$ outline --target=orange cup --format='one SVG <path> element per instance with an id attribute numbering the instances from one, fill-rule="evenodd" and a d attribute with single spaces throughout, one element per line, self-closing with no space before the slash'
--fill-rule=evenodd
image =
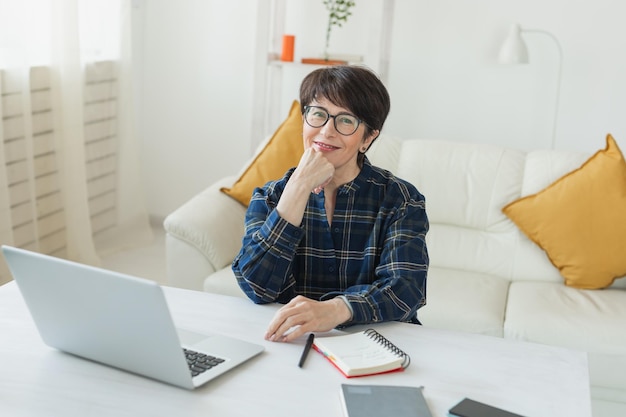
<path id="1" fill-rule="evenodd" d="M 295 35 L 283 35 L 282 42 L 282 49 L 281 60 L 287 62 L 292 62 L 294 59 L 294 51 Z"/>

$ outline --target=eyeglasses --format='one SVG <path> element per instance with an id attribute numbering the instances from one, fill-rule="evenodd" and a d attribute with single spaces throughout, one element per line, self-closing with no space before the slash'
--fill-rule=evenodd
<path id="1" fill-rule="evenodd" d="M 348 113 L 340 113 L 336 115 L 331 115 L 327 110 L 322 107 L 314 106 L 305 106 L 304 119 L 308 125 L 314 128 L 319 128 L 325 125 L 331 117 L 333 118 L 334 126 L 338 133 L 345 136 L 348 136 L 354 134 L 362 121 L 355 116 Z"/>

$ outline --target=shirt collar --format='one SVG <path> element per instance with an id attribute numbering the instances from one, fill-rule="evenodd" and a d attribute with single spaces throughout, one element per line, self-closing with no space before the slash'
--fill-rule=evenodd
<path id="1" fill-rule="evenodd" d="M 338 188 L 338 193 L 352 193 L 357 191 L 362 185 L 366 183 L 371 174 L 372 170 L 372 166 L 367 157 L 364 157 L 363 161 L 363 165 L 359 173 L 355 179 L 343 185 Z"/>

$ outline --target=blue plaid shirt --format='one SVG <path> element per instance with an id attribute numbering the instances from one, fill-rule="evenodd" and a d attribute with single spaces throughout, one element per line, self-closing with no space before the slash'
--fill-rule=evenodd
<path id="1" fill-rule="evenodd" d="M 245 230 L 242 247 L 232 264 L 232 268 L 242 289 L 254 303 L 288 302 L 298 294 L 317 300 L 324 300 L 343 295 L 352 309 L 352 319 L 343 325 L 389 321 L 417 322 L 417 310 L 426 303 L 426 280 L 429 260 L 425 240 L 429 225 L 425 209 L 425 199 L 413 185 L 396 177 L 388 171 L 375 167 L 365 158 L 362 170 L 356 179 L 338 188 L 332 226 L 328 224 L 324 206 L 324 194 L 311 193 L 300 228 L 292 225 L 279 216 L 275 208 L 294 169 L 289 170 L 282 179 L 267 183 L 264 187 L 255 189 L 246 213 Z"/>

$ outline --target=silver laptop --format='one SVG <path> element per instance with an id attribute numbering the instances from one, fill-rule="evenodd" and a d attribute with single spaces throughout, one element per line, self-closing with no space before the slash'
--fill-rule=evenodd
<path id="1" fill-rule="evenodd" d="M 161 287 L 155 282 L 3 245 L 3 253 L 13 276 L 23 296 L 43 340 L 46 344 L 59 350 L 127 371 L 184 388 L 193 389 L 230 370 L 262 352 L 263 346 L 220 335 L 203 335 L 175 328 Z"/>

